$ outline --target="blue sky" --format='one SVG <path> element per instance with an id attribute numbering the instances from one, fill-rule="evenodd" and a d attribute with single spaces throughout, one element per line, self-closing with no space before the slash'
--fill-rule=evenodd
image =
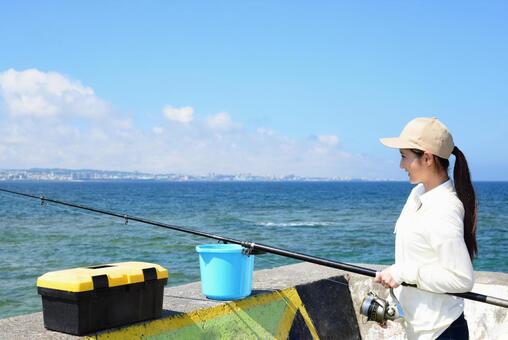
<path id="1" fill-rule="evenodd" d="M 451 129 L 457 145 L 468 157 L 474 180 L 508 180 L 508 152 L 504 145 L 508 134 L 508 31 L 506 2 L 433 1 L 419 2 L 398 1 L 332 2 L 250 1 L 178 2 L 166 1 L 132 2 L 76 1 L 16 2 L 0 4 L 0 168 L 50 167 L 88 168 L 205 174 L 209 172 L 301 175 L 405 179 L 405 174 L 398 169 L 398 151 L 384 148 L 377 139 L 397 135 L 408 120 L 420 116 L 437 116 Z"/>

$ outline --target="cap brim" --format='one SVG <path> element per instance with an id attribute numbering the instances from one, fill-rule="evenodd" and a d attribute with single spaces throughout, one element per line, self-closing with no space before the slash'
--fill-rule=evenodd
<path id="1" fill-rule="evenodd" d="M 401 137 L 395 137 L 391 138 L 381 138 L 380 141 L 382 144 L 390 148 L 404 149 L 405 148 L 417 148 L 418 146 L 411 142 L 400 138 Z"/>

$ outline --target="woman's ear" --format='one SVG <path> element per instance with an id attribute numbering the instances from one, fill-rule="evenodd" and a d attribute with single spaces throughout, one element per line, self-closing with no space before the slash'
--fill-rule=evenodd
<path id="1" fill-rule="evenodd" d="M 433 166 L 434 162 L 434 157 L 431 153 L 427 152 L 424 152 L 423 157 L 423 161 L 426 166 L 429 167 Z"/>

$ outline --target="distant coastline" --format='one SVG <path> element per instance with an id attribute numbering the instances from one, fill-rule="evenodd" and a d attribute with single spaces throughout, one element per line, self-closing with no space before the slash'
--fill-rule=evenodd
<path id="1" fill-rule="evenodd" d="M 327 182 L 331 181 L 344 182 L 368 182 L 391 181 L 400 181 L 398 180 L 377 178 L 373 179 L 345 177 L 307 177 L 294 175 L 270 176 L 263 176 L 246 173 L 230 174 L 220 174 L 212 173 L 205 175 L 198 175 L 176 174 L 172 173 L 166 174 L 156 174 L 133 171 L 124 171 L 81 169 L 43 168 L 32 168 L 30 169 L 4 169 L 0 170 L 0 181 L 50 181 L 69 182 L 98 181 L 160 181 L 183 182 L 204 182 L 208 181 L 219 182 L 264 182 L 268 181 L 273 182 Z"/>

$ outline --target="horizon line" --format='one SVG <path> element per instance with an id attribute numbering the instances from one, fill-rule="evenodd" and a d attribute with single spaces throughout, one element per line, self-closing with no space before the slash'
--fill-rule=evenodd
<path id="1" fill-rule="evenodd" d="M 104 173 L 121 173 L 125 175 L 156 176 L 175 176 L 179 178 L 115 178 L 93 178 L 71 179 L 36 179 L 32 178 L 4 179 L 0 178 L 0 182 L 16 182 L 23 181 L 46 182 L 82 182 L 86 181 L 90 182 L 97 181 L 150 181 L 173 182 L 248 182 L 328 182 L 409 182 L 403 179 L 383 178 L 374 178 L 343 176 L 322 177 L 318 176 L 308 176 L 292 174 L 278 175 L 260 175 L 242 172 L 234 173 L 220 173 L 210 172 L 206 175 L 200 174 L 170 173 L 161 173 L 143 172 L 136 170 L 113 170 L 93 169 L 51 168 L 33 167 L 35 168 L 6 168 L 0 169 L 0 172 L 11 171 L 29 172 L 34 171 L 48 172 L 55 171 L 78 172 L 82 171 Z M 508 180 L 498 179 L 483 179 L 479 180 L 473 180 L 473 182 L 508 182 Z M 226 177 L 230 179 L 213 179 L 213 177 Z M 239 176 L 247 176 L 252 178 L 235 178 Z"/>

